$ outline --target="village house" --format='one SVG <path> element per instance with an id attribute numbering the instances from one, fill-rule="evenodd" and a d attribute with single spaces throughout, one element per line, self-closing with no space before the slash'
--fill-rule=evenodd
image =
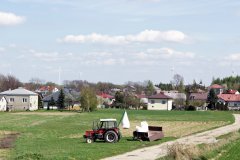
<path id="1" fill-rule="evenodd" d="M 0 96 L 0 111 L 7 111 L 7 101 L 5 97 L 4 96 Z"/>
<path id="2" fill-rule="evenodd" d="M 29 111 L 37 110 L 38 108 L 38 94 L 34 93 L 34 92 L 27 90 L 21 87 L 18 88 L 13 90 L 11 90 L 5 91 L 0 93 L 1 98 L 2 97 L 5 97 L 7 103 L 6 110 L 10 110 L 8 111 L 15 110 L 31 110 Z"/>
<path id="3" fill-rule="evenodd" d="M 148 105 L 147 109 L 150 110 L 172 110 L 172 103 L 173 99 L 172 98 L 161 93 L 154 95 L 148 97 Z"/>
<path id="4" fill-rule="evenodd" d="M 137 94 L 139 95 L 135 95 L 140 99 L 140 103 L 144 104 L 148 104 L 148 97 L 144 94 Z"/>
<path id="5" fill-rule="evenodd" d="M 231 110 L 240 110 L 240 94 L 219 94 L 218 97 L 218 102 L 224 104 L 224 105 L 227 104 L 228 109 Z"/>
<path id="6" fill-rule="evenodd" d="M 222 94 L 223 93 L 225 88 L 223 86 L 216 84 L 214 84 L 210 86 L 209 89 L 209 90 L 213 89 L 217 95 Z"/>
<path id="7" fill-rule="evenodd" d="M 240 93 L 236 90 L 234 90 L 230 89 L 226 91 L 226 94 L 238 94 Z"/>
<path id="8" fill-rule="evenodd" d="M 173 98 L 173 105 L 176 107 L 180 107 L 184 105 L 186 100 L 186 94 L 184 93 L 179 93 L 179 92 L 175 90 L 170 90 L 172 91 L 164 91 L 160 92 L 163 93 L 163 94 Z"/>
<path id="9" fill-rule="evenodd" d="M 190 105 L 193 105 L 197 107 L 196 109 L 199 110 L 207 110 L 207 102 L 208 92 L 201 92 L 197 93 L 190 93 L 189 97 L 189 101 Z"/>
<path id="10" fill-rule="evenodd" d="M 108 106 L 113 105 L 111 104 L 115 101 L 114 96 L 112 96 L 108 94 L 104 93 L 100 93 L 98 94 L 97 95 L 98 104 L 97 108 L 104 108 Z"/>
<path id="11" fill-rule="evenodd" d="M 58 109 L 57 104 L 58 98 L 60 94 L 60 91 L 56 91 L 58 92 L 55 92 L 43 98 L 43 109 Z M 70 93 L 73 93 L 73 91 L 65 88 L 64 87 L 63 91 L 65 98 L 65 106 L 68 107 L 72 106 L 73 107 L 75 105 L 76 101 L 76 97 L 74 97 L 76 93 L 74 91 L 74 95 Z M 51 104 L 51 101 L 53 98 L 54 104 Z M 80 92 L 79 95 L 80 97 Z"/>
<path id="12" fill-rule="evenodd" d="M 42 95 L 43 97 L 52 93 L 54 93 L 58 91 L 59 91 L 59 89 L 53 86 L 43 86 L 41 87 L 34 92 L 36 92 Z"/>

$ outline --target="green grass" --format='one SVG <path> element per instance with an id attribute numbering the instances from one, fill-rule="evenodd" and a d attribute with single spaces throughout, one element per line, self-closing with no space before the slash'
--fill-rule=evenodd
<path id="1" fill-rule="evenodd" d="M 240 154 L 239 152 L 240 148 L 240 135 L 238 132 L 237 136 L 238 135 L 236 139 L 235 140 L 230 142 L 223 146 L 220 150 L 216 151 L 213 151 L 213 155 L 215 152 L 215 156 L 217 151 L 218 153 L 218 158 L 216 159 L 221 160 L 239 160 Z M 231 135 L 227 135 L 225 136 L 229 136 Z M 222 138 L 224 138 L 223 136 Z"/>
<path id="2" fill-rule="evenodd" d="M 236 142 L 229 144 L 228 145 L 224 147 L 222 154 L 223 155 L 219 157 L 219 160 L 239 160 L 240 156 L 239 149 L 240 151 L 240 140 L 237 140 Z"/>
<path id="3" fill-rule="evenodd" d="M 10 159 L 18 158 L 19 159 L 38 159 L 36 158 L 45 159 L 98 159 L 122 153 L 143 147 L 162 143 L 162 142 L 171 140 L 172 138 L 167 136 L 162 140 L 154 142 L 146 142 L 130 141 L 131 137 L 124 137 L 119 143 L 111 144 L 100 142 L 90 144 L 86 144 L 82 136 L 86 130 L 90 130 L 92 126 L 92 121 L 101 118 L 115 118 L 120 120 L 123 110 L 101 110 L 91 113 L 78 113 L 75 115 L 68 116 L 56 115 L 24 115 L 8 113 L 0 113 L 0 130 L 19 132 L 20 136 L 17 140 L 14 148 L 10 152 Z M 230 112 L 213 112 L 209 111 L 205 112 L 196 112 L 174 111 L 143 111 L 129 110 L 128 113 L 130 120 L 139 120 L 140 123 L 143 120 L 160 121 L 224 121 L 229 123 L 233 122 L 233 117 Z M 71 139 L 71 135 L 79 135 L 76 137 Z M 40 111 L 44 113 L 45 111 Z"/>

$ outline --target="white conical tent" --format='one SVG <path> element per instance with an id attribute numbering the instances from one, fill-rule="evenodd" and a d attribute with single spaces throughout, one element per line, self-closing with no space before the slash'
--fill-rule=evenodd
<path id="1" fill-rule="evenodd" d="M 122 127 L 125 129 L 129 129 L 130 128 L 130 124 L 127 113 L 125 110 L 122 121 Z"/>

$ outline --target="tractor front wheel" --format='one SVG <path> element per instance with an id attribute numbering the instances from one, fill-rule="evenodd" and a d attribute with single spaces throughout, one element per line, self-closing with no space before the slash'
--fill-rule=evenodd
<path id="1" fill-rule="evenodd" d="M 86 143 L 92 143 L 94 141 L 90 138 L 86 138 Z"/>
<path id="2" fill-rule="evenodd" d="M 116 132 L 112 131 L 107 131 L 104 136 L 104 138 L 105 142 L 112 143 L 114 143 L 118 141 L 118 136 Z"/>

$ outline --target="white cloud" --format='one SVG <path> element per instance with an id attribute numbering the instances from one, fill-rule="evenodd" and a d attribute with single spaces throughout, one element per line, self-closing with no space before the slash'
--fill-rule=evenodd
<path id="1" fill-rule="evenodd" d="M 71 53 L 60 54 L 59 52 L 38 52 L 34 50 L 30 49 L 29 51 L 35 58 L 39 58 L 40 60 L 47 61 L 51 61 L 66 60 L 68 58 L 70 58 L 74 55 Z"/>
<path id="2" fill-rule="evenodd" d="M 240 53 L 235 53 L 237 54 L 232 54 L 227 58 L 228 60 L 239 61 L 240 59 Z"/>
<path id="3" fill-rule="evenodd" d="M 113 36 L 94 33 L 87 35 L 68 35 L 63 38 L 58 40 L 59 42 L 72 43 L 97 43 L 116 44 L 125 44 L 133 42 L 143 42 L 141 43 L 148 42 L 176 42 L 178 43 L 183 42 L 186 40 L 187 36 L 182 32 L 174 30 L 167 31 L 161 32 L 163 31 L 153 30 L 145 30 L 135 35 L 125 35 Z"/>
<path id="4" fill-rule="evenodd" d="M 88 53 L 87 56 L 92 57 L 111 57 L 112 55 L 112 53 L 106 52 L 91 52 L 93 53 Z"/>
<path id="5" fill-rule="evenodd" d="M 1 47 L 0 48 L 0 52 L 4 52 L 5 50 L 5 48 Z"/>
<path id="6" fill-rule="evenodd" d="M 191 59 L 195 57 L 195 54 L 191 52 L 182 52 L 174 50 L 170 48 L 158 48 L 156 49 L 147 49 L 146 51 L 137 53 L 135 54 L 136 58 L 141 59 L 157 59 L 161 58 L 168 59 L 184 59 L 188 58 L 188 59 L 190 58 Z"/>
<path id="7" fill-rule="evenodd" d="M 20 24 L 24 22 L 25 21 L 25 17 L 15 15 L 14 13 L 6 12 L 0 12 L 0 26 L 7 26 Z"/>

